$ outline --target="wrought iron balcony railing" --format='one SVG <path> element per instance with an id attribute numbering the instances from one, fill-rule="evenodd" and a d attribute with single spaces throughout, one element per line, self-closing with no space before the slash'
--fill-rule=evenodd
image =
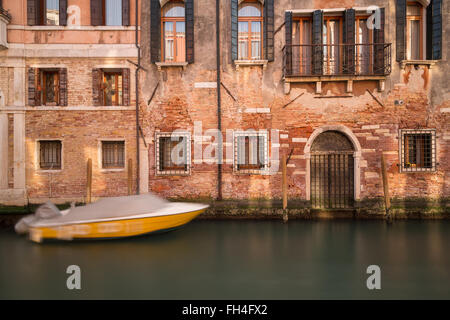
<path id="1" fill-rule="evenodd" d="M 338 76 L 350 75 L 367 76 L 385 76 L 391 73 L 391 44 L 378 43 L 372 44 L 357 44 L 315 45 L 311 44 L 307 45 L 287 45 L 283 47 L 283 58 L 284 56 L 283 71 L 285 77 Z"/>

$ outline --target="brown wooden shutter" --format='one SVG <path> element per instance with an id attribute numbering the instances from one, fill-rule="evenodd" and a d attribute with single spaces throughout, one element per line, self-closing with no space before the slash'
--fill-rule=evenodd
<path id="1" fill-rule="evenodd" d="M 238 0 L 232 0 L 230 1 L 231 5 L 231 56 L 232 61 L 238 60 Z"/>
<path id="2" fill-rule="evenodd" d="M 90 1 L 91 5 L 91 24 L 94 26 L 98 26 L 103 25 L 103 9 L 102 0 L 92 0 Z"/>
<path id="3" fill-rule="evenodd" d="M 284 56 L 285 62 L 285 69 L 284 71 L 286 76 L 292 75 L 293 72 L 292 67 L 292 12 L 286 11 L 285 14 L 285 58 Z"/>
<path id="4" fill-rule="evenodd" d="M 67 70 L 66 68 L 63 68 L 59 69 L 59 105 L 62 106 L 67 106 L 68 104 L 68 97 L 67 78 Z"/>
<path id="5" fill-rule="evenodd" d="M 265 58 L 270 62 L 274 61 L 274 0 L 265 0 L 264 5 L 264 46 Z"/>
<path id="6" fill-rule="evenodd" d="M 427 50 L 427 59 L 432 60 L 437 60 L 442 59 L 442 0 L 431 0 L 430 4 L 427 8 L 427 42 L 426 46 Z"/>
<path id="7" fill-rule="evenodd" d="M 344 43 L 345 43 L 344 50 L 343 72 L 346 74 L 355 74 L 355 9 L 347 9 L 344 13 L 344 27 L 343 25 Z"/>
<path id="8" fill-rule="evenodd" d="M 35 106 L 35 99 L 36 85 L 36 81 L 35 72 L 36 74 L 35 68 L 28 68 L 28 105 L 31 106 Z"/>
<path id="9" fill-rule="evenodd" d="M 67 24 L 67 6 L 68 0 L 59 0 L 59 25 L 64 26 L 68 25 Z"/>
<path id="10" fill-rule="evenodd" d="M 130 24 L 130 0 L 122 0 L 122 25 L 125 26 L 129 26 Z"/>
<path id="11" fill-rule="evenodd" d="M 185 0 L 185 12 L 186 34 L 186 60 L 189 64 L 194 62 L 194 0 Z"/>
<path id="12" fill-rule="evenodd" d="M 130 70 L 129 68 L 126 68 L 122 69 L 122 75 L 123 95 L 123 105 L 125 106 L 129 106 L 130 104 Z"/>
<path id="13" fill-rule="evenodd" d="M 385 30 L 385 9 L 380 7 L 380 29 L 374 29 L 374 72 L 376 74 L 385 75 L 385 57 L 384 50 L 385 34 L 384 36 Z"/>
<path id="14" fill-rule="evenodd" d="M 161 9 L 159 0 L 149 0 L 151 1 L 150 5 L 151 9 L 150 16 L 150 34 L 151 40 L 150 44 L 151 44 L 150 50 L 151 60 L 152 63 L 159 62 L 161 59 Z"/>
<path id="15" fill-rule="evenodd" d="M 93 95 L 92 97 L 94 106 L 102 106 L 103 104 L 103 91 L 102 87 L 103 77 L 103 73 L 101 69 L 96 68 L 92 70 L 92 81 Z"/>
<path id="16" fill-rule="evenodd" d="M 34 69 L 35 73 L 35 106 L 39 106 L 42 104 L 41 97 L 42 92 L 41 81 L 41 70 L 37 68 Z"/>
<path id="17" fill-rule="evenodd" d="M 313 12 L 312 31 L 312 42 L 313 46 L 312 55 L 313 64 L 312 73 L 314 74 L 321 75 L 323 72 L 323 30 L 322 32 L 323 24 L 323 13 L 320 9 Z"/>
<path id="18" fill-rule="evenodd" d="M 38 25 L 39 23 L 39 11 L 40 7 L 39 0 L 27 0 L 27 24 L 30 25 Z"/>
<path id="19" fill-rule="evenodd" d="M 401 61 L 406 59 L 406 0 L 396 0 L 396 60 Z"/>

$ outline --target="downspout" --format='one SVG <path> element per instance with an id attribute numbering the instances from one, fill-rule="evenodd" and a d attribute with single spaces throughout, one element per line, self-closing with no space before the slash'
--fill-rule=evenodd
<path id="1" fill-rule="evenodd" d="M 139 121 L 139 73 L 141 66 L 141 52 L 139 44 L 138 21 L 138 12 L 139 0 L 135 0 L 135 43 L 138 53 L 138 59 L 137 66 L 135 74 L 135 81 L 136 89 L 135 87 L 136 103 L 136 168 L 137 172 L 136 181 L 136 194 L 140 194 L 140 143 L 139 130 L 140 126 Z"/>
<path id="2" fill-rule="evenodd" d="M 221 96 L 220 65 L 220 0 L 216 0 L 216 49 L 217 71 L 217 111 L 218 129 L 221 136 L 218 143 L 218 168 L 217 179 L 218 179 L 217 186 L 217 200 L 222 200 L 222 167 L 223 149 L 223 145 L 222 143 L 223 139 L 222 130 L 221 107 Z"/>

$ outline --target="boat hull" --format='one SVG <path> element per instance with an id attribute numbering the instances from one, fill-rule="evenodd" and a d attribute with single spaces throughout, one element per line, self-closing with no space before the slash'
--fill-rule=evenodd
<path id="1" fill-rule="evenodd" d="M 173 230 L 186 224 L 202 213 L 205 209 L 169 215 L 154 216 L 139 218 L 124 219 L 107 221 L 102 221 L 78 223 L 68 224 L 57 226 L 30 227 L 29 232 L 30 241 L 41 242 L 46 239 L 66 240 L 85 239 L 105 239 L 120 238 L 136 236 L 152 233 Z"/>

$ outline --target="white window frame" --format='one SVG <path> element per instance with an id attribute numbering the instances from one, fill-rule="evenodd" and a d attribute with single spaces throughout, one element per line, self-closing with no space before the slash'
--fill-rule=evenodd
<path id="1" fill-rule="evenodd" d="M 191 171 L 191 134 L 188 132 L 156 132 L 155 135 L 155 175 L 160 176 L 178 176 L 182 175 L 183 176 L 190 175 Z M 186 157 L 187 159 L 186 170 L 161 170 L 160 157 L 159 158 L 160 144 L 160 137 L 184 137 L 186 140 L 186 153 L 187 153 Z"/>
<path id="2" fill-rule="evenodd" d="M 399 152 L 400 172 L 403 173 L 429 172 L 436 172 L 436 129 L 401 129 L 399 133 Z M 431 134 L 431 168 L 411 167 L 405 167 L 405 160 L 404 139 L 406 134 Z"/>
<path id="3" fill-rule="evenodd" d="M 252 131 L 248 131 L 239 131 L 233 132 L 233 150 L 234 154 L 233 159 L 234 159 L 233 164 L 233 170 L 235 174 L 269 174 L 269 161 L 268 138 L 268 134 L 267 130 Z M 239 148 L 238 137 L 264 137 L 264 164 L 261 169 L 238 169 L 238 159 L 239 155 L 238 153 Z"/>

